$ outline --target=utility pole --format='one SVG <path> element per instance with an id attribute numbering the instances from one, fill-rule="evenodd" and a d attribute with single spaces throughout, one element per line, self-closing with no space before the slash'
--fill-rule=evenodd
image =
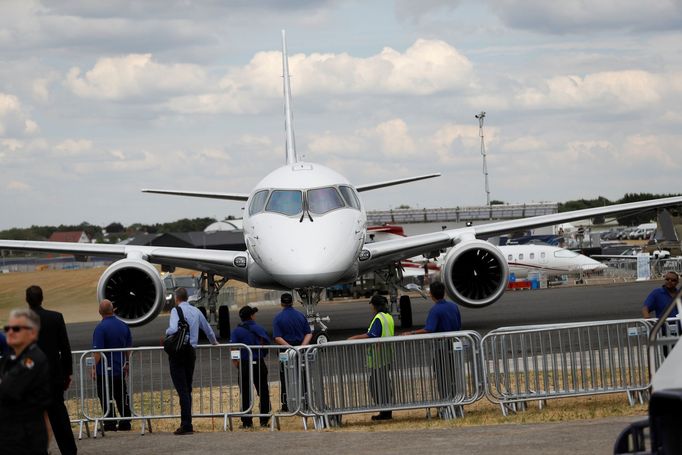
<path id="1" fill-rule="evenodd" d="M 483 172 L 485 180 L 486 204 L 488 206 L 490 206 L 490 195 L 488 175 L 488 171 L 486 158 L 486 154 L 483 129 L 484 119 L 486 114 L 484 111 L 482 111 L 474 117 L 479 120 L 479 135 L 481 140 L 480 151 L 483 161 Z"/>

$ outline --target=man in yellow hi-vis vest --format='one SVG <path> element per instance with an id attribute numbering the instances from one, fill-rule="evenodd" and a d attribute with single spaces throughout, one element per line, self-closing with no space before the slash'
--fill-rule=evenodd
<path id="1" fill-rule="evenodd" d="M 382 343 L 368 347 L 368 366 L 370 370 L 369 385 L 371 395 L 378 406 L 387 407 L 392 403 L 393 390 L 391 378 L 391 370 L 392 350 L 390 345 Z M 366 333 L 350 337 L 349 339 L 359 339 L 385 337 L 394 337 L 394 321 L 388 310 L 388 302 L 386 298 L 380 295 L 374 295 L 369 302 L 372 308 L 374 316 Z M 392 418 L 392 410 L 382 410 L 378 415 L 372 416 L 372 420 L 388 420 Z"/>

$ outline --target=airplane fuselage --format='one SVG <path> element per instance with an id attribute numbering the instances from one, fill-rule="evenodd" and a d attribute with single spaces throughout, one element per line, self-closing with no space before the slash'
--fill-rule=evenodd
<path id="1" fill-rule="evenodd" d="M 365 241 L 367 224 L 366 214 L 355 189 L 342 175 L 324 166 L 312 163 L 299 162 L 280 167 L 261 180 L 249 197 L 244 213 L 244 238 L 256 273 L 249 273 L 249 284 L 253 286 L 276 283 L 285 288 L 294 289 L 306 287 L 326 287 L 344 280 L 353 280 L 357 275 L 358 255 Z"/>

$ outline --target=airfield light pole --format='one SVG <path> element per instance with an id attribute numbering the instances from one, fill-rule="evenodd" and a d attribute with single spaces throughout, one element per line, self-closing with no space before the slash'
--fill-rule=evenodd
<path id="1" fill-rule="evenodd" d="M 490 195 L 488 175 L 488 171 L 486 157 L 486 153 L 484 141 L 483 125 L 486 113 L 482 111 L 474 117 L 479 120 L 479 134 L 481 141 L 480 152 L 482 156 L 483 162 L 483 172 L 485 180 L 486 204 L 488 206 L 490 206 Z"/>

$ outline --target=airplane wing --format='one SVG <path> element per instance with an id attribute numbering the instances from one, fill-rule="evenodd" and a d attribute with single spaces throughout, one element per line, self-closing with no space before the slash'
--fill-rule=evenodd
<path id="1" fill-rule="evenodd" d="M 395 185 L 427 179 L 441 176 L 440 172 L 434 174 L 430 174 L 418 176 L 375 183 L 355 186 L 356 192 L 362 192 L 376 189 Z"/>
<path id="2" fill-rule="evenodd" d="M 249 196 L 248 194 L 236 193 L 228 193 L 206 192 L 188 191 L 172 190 L 150 189 L 141 189 L 142 192 L 159 194 L 184 196 L 204 198 L 208 198 L 239 201 L 247 201 Z"/>
<path id="3" fill-rule="evenodd" d="M 613 205 L 521 219 L 489 223 L 463 228 L 453 229 L 432 233 L 365 244 L 361 253 L 360 272 L 363 273 L 378 268 L 383 267 L 392 262 L 421 254 L 425 254 L 453 246 L 463 241 L 489 237 L 517 230 L 535 228 L 559 224 L 566 222 L 587 219 L 600 215 L 609 215 L 626 213 L 682 204 L 682 196 L 677 196 L 652 200 Z"/>
<path id="4" fill-rule="evenodd" d="M 66 242 L 25 241 L 0 240 L 0 250 L 27 251 L 35 251 L 88 256 L 97 256 L 118 259 L 129 257 L 138 257 L 146 260 L 151 263 L 156 264 L 188 268 L 201 271 L 210 272 L 241 281 L 246 281 L 247 275 L 245 266 L 247 262 L 247 253 L 242 251 L 232 251 L 190 248 L 181 248 L 146 246 L 68 243 Z M 241 257 L 245 258 L 242 260 L 236 260 Z"/>

